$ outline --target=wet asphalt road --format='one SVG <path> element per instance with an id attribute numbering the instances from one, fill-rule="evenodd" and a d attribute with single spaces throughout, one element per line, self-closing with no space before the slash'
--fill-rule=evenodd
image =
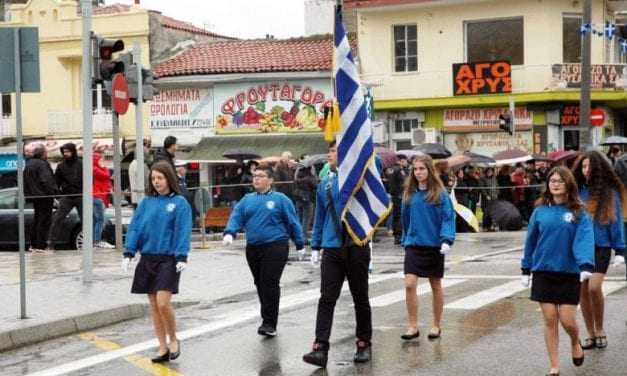
<path id="1" fill-rule="evenodd" d="M 419 321 L 423 334 L 417 341 L 403 342 L 398 338 L 406 329 L 403 283 L 399 274 L 402 270 L 402 250 L 391 245 L 387 237 L 377 244 L 376 262 L 370 288 L 374 325 L 373 362 L 356 366 L 352 361 L 354 346 L 354 315 L 350 294 L 344 292 L 336 307 L 329 365 L 324 371 L 301 362 L 301 357 L 310 348 L 313 338 L 319 283 L 318 270 L 305 262 L 293 262 L 287 267 L 302 268 L 302 280 L 282 287 L 282 302 L 286 307 L 281 311 L 277 338 L 266 339 L 255 334 L 258 325 L 256 293 L 252 291 L 231 297 L 177 310 L 178 331 L 183 338 L 181 358 L 165 366 L 153 366 L 148 360 L 156 351 L 148 345 L 142 346 L 136 354 L 101 362 L 99 357 L 153 339 L 151 320 L 145 318 L 0 354 L 1 375 L 26 375 L 64 365 L 76 365 L 78 361 L 93 360 L 99 363 L 68 373 L 72 375 L 413 375 L 544 375 L 549 368 L 542 333 L 541 315 L 536 304 L 528 300 L 529 290 L 518 289 L 520 252 L 515 252 L 474 259 L 467 258 L 520 245 L 520 236 L 458 241 L 445 275 L 445 304 L 452 304 L 444 312 L 442 338 L 433 342 L 426 339 L 431 319 L 431 296 L 428 292 L 419 297 L 420 306 Z M 627 375 L 627 292 L 624 288 L 624 268 L 610 272 L 611 281 L 606 285 L 614 290 L 606 299 L 606 327 L 609 343 L 608 349 L 587 352 L 584 366 L 577 369 L 572 365 L 565 332 L 561 331 L 560 357 L 563 375 Z M 224 278 L 242 278 L 231 274 Z"/>

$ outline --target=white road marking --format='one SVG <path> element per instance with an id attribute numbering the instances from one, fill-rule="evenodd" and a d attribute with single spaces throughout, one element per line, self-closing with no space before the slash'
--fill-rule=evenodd
<path id="1" fill-rule="evenodd" d="M 514 281 L 494 287 L 466 297 L 455 301 L 444 306 L 445 309 L 459 309 L 470 310 L 477 309 L 502 299 L 506 298 L 526 289 L 526 288 L 521 285 L 520 281 Z"/>
<path id="2" fill-rule="evenodd" d="M 371 307 L 382 307 L 390 305 L 405 300 L 405 289 L 400 289 L 387 294 L 381 295 L 370 299 Z M 450 279 L 446 278 L 442 280 L 442 287 L 445 288 L 467 281 L 464 279 Z M 417 291 L 417 295 L 423 295 L 431 292 L 429 283 L 423 283 L 418 285 Z"/>

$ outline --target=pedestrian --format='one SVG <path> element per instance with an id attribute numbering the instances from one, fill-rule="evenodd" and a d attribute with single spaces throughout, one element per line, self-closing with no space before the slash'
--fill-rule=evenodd
<path id="1" fill-rule="evenodd" d="M 168 162 L 172 168 L 173 172 L 176 169 L 174 160 L 175 158 L 175 154 L 177 150 L 177 138 L 170 135 L 165 138 L 163 144 L 163 148 L 159 149 L 155 154 L 153 163 L 155 163 L 162 160 Z"/>
<path id="2" fill-rule="evenodd" d="M 254 187 L 252 186 L 253 180 L 253 176 L 255 169 L 259 166 L 259 162 L 250 159 L 247 163 L 246 168 L 242 174 L 240 184 L 246 185 L 244 188 L 245 193 L 249 193 L 254 192 Z"/>
<path id="3" fill-rule="evenodd" d="M 93 181 L 93 243 L 95 247 L 104 248 L 115 248 L 105 241 L 102 241 L 102 234 L 104 227 L 105 217 L 104 219 L 105 210 L 110 204 L 109 196 L 112 191 L 112 186 L 110 174 L 108 169 L 102 165 L 103 154 L 98 150 L 94 150 L 92 157 Z"/>
<path id="4" fill-rule="evenodd" d="M 133 258 L 138 251 L 142 255 L 135 270 L 131 293 L 148 295 L 154 328 L 159 344 L 159 353 L 151 362 L 160 363 L 176 359 L 180 354 L 180 343 L 176 335 L 176 323 L 175 316 L 171 303 L 172 294 L 178 294 L 181 272 L 187 267 L 187 257 L 190 250 L 191 236 L 191 209 L 186 199 L 181 196 L 174 171 L 166 161 L 155 162 L 151 167 L 147 196 L 142 200 L 134 214 L 126 234 L 126 248 L 122 265 L 123 271 L 127 272 Z M 169 337 L 169 344 L 165 339 Z"/>
<path id="5" fill-rule="evenodd" d="M 441 281 L 443 277 L 445 256 L 449 253 L 455 238 L 455 214 L 452 203 L 434 167 L 430 155 L 416 156 L 413 162 L 413 167 L 403 196 L 402 217 L 403 235 L 402 244 L 405 249 L 404 270 L 405 280 L 406 303 L 408 315 L 408 331 L 400 337 L 404 340 L 416 339 L 420 334 L 418 327 L 418 300 L 416 290 L 419 278 L 428 278 L 432 292 L 433 321 L 428 336 L 429 340 L 439 338 L 441 334 L 441 323 L 444 299 Z"/>
<path id="6" fill-rule="evenodd" d="M 399 154 L 397 164 L 392 169 L 391 173 L 389 175 L 389 192 L 391 196 L 393 205 L 392 214 L 392 225 L 395 245 L 400 245 L 402 233 L 401 218 L 402 197 L 405 186 L 405 183 L 409 175 L 408 162 L 407 157 Z"/>
<path id="7" fill-rule="evenodd" d="M 339 194 L 337 170 L 337 149 L 334 141 L 329 146 L 328 157 L 331 172 L 319 183 L 316 195 L 315 217 L 311 243 L 313 262 L 318 259 L 319 251 L 323 249 L 320 275 L 321 281 L 321 295 L 318 303 L 314 343 L 311 351 L 303 356 L 304 362 L 325 368 L 328 360 L 329 343 L 335 307 L 345 279 L 347 279 L 353 299 L 356 319 L 356 350 L 353 360 L 358 363 L 368 362 L 371 358 L 372 319 L 368 293 L 368 271 L 370 259 L 370 248 L 368 244 L 358 245 L 354 243 L 340 221 Z"/>
<path id="8" fill-rule="evenodd" d="M 497 176 L 498 198 L 500 200 L 505 200 L 514 203 L 513 198 L 512 182 L 510 177 L 511 171 L 511 166 L 508 165 L 500 166 Z"/>
<path id="9" fill-rule="evenodd" d="M 518 209 L 523 217 L 524 221 L 528 221 L 531 213 L 527 213 L 526 203 L 525 199 L 526 187 L 528 183 L 526 176 L 524 167 L 520 164 L 518 164 L 515 169 L 514 172 L 511 176 L 511 182 L 514 187 L 513 192 L 513 203 Z"/>
<path id="10" fill-rule="evenodd" d="M 479 180 L 479 185 L 481 186 L 480 193 L 480 200 L 482 212 L 483 213 L 482 224 L 483 231 L 492 231 L 493 223 L 492 217 L 488 213 L 488 208 L 491 202 L 496 200 L 497 196 L 497 191 L 495 186 L 496 182 L 494 172 L 494 168 L 489 167 L 484 169 Z"/>
<path id="11" fill-rule="evenodd" d="M 284 194 L 293 201 L 293 192 L 294 174 L 294 170 L 290 167 L 290 163 L 292 158 L 292 154 L 288 151 L 284 151 L 282 154 L 280 159 L 276 165 L 274 170 L 274 174 L 276 178 L 276 191 Z"/>
<path id="12" fill-rule="evenodd" d="M 247 194 L 243 198 L 233 209 L 224 232 L 223 244 L 227 246 L 231 245 L 238 232 L 242 230 L 246 233 L 246 259 L 254 279 L 261 307 L 262 324 L 258 329 L 258 334 L 270 337 L 275 337 L 278 319 L 280 296 L 280 281 L 283 270 L 287 262 L 289 253 L 289 238 L 294 242 L 298 253 L 302 253 L 304 246 L 303 232 L 297 217 L 293 203 L 283 194 L 272 189 L 274 177 L 272 169 L 268 167 L 260 167 L 255 170 L 253 177 L 253 185 L 256 192 Z"/>
<path id="13" fill-rule="evenodd" d="M 24 172 L 24 192 L 26 201 L 33 205 L 34 213 L 33 223 L 30 229 L 30 250 L 36 252 L 43 252 L 47 245 L 47 236 L 50 230 L 54 199 L 54 195 L 58 193 L 56 182 L 50 165 L 47 160 L 47 151 L 43 143 L 38 143 L 33 146 L 28 145 L 31 150 L 31 157 L 26 160 Z"/>
<path id="14" fill-rule="evenodd" d="M 63 161 L 56 167 L 55 176 L 57 185 L 60 189 L 61 195 L 57 209 L 54 214 L 51 227 L 48 236 L 48 249 L 53 250 L 57 240 L 57 236 L 63 224 L 65 217 L 70 213 L 72 209 L 76 208 L 82 223 L 82 194 L 83 190 L 82 173 L 82 160 L 78 156 L 75 144 L 71 143 L 67 143 L 61 146 L 60 150 L 63 156 Z"/>
<path id="15" fill-rule="evenodd" d="M 137 208 L 139 201 L 139 193 L 145 193 L 145 187 L 148 182 L 149 178 L 150 170 L 149 166 L 153 163 L 150 162 L 150 140 L 143 140 L 144 164 L 144 184 L 140 185 L 137 175 L 138 165 L 138 160 L 137 155 L 134 154 L 134 158 L 129 165 L 128 169 L 129 181 L 129 185 L 131 192 L 131 201 L 133 208 Z"/>
<path id="16" fill-rule="evenodd" d="M 176 165 L 177 182 L 178 182 L 180 193 L 188 202 L 191 208 L 192 223 L 194 226 L 195 221 L 198 216 L 198 212 L 195 206 L 194 195 L 188 188 L 186 177 L 187 170 L 186 163 L 182 162 L 177 162 Z"/>
<path id="17" fill-rule="evenodd" d="M 576 320 L 576 313 L 580 298 L 581 283 L 591 277 L 594 266 L 594 236 L 592 222 L 579 198 L 576 182 L 571 172 L 566 167 L 558 166 L 550 171 L 544 192 L 540 196 L 530 220 L 521 263 L 523 286 L 528 287 L 532 273 L 531 300 L 539 302 L 544 319 L 544 334 L 550 362 L 549 375 L 559 375 L 558 345 L 559 341 L 559 324 L 560 322 L 569 336 L 573 363 L 577 366 L 583 364 L 584 354 L 579 338 L 579 332 Z"/>
<path id="18" fill-rule="evenodd" d="M 622 253 L 625 248 L 625 238 L 622 207 L 625 201 L 624 187 L 607 159 L 600 153 L 596 151 L 590 151 L 585 154 L 583 159 L 575 167 L 575 176 L 581 191 L 580 195 L 593 222 L 594 233 L 595 255 L 594 271 L 590 279 L 582 283 L 581 294 L 581 309 L 588 335 L 583 344 L 583 349 L 603 348 L 607 347 L 607 339 L 604 327 L 604 297 L 602 287 L 610 262 L 612 249 L 618 250 Z"/>
<path id="19" fill-rule="evenodd" d="M 305 240 L 305 245 L 309 244 L 308 237 L 311 220 L 313 219 L 313 212 L 315 201 L 315 197 L 317 185 L 317 178 L 311 173 L 311 168 L 304 167 L 297 170 L 296 174 L 294 194 L 294 202 L 297 214 L 302 227 Z M 299 258 L 302 259 L 304 255 L 299 255 Z"/>

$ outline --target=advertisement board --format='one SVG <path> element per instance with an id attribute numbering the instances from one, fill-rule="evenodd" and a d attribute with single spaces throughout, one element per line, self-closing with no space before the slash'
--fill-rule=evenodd
<path id="1" fill-rule="evenodd" d="M 509 110 L 504 107 L 502 108 L 477 108 L 455 109 L 448 109 L 444 111 L 444 116 L 443 123 L 445 132 L 465 132 L 488 131 L 499 131 L 499 116 Z M 531 128 L 533 123 L 533 116 L 531 111 L 528 111 L 526 107 L 516 107 L 515 112 L 515 122 L 517 131 L 527 130 Z"/>
<path id="2" fill-rule="evenodd" d="M 627 74 L 627 69 L 626 65 L 608 64 L 602 65 L 591 65 L 591 88 L 599 89 L 606 88 L 617 88 L 617 81 L 624 86 Z M 581 88 L 581 64 L 572 64 L 558 64 L 552 65 L 552 71 L 553 81 L 557 83 L 561 82 L 565 84 L 566 88 Z"/>
<path id="3" fill-rule="evenodd" d="M 444 137 L 444 143 L 447 149 L 456 154 L 466 151 L 470 151 L 476 153 L 487 156 L 492 156 L 496 153 L 501 151 L 506 150 L 510 147 L 529 151 L 531 153 L 533 149 L 532 131 L 523 131 L 521 132 L 516 132 L 513 139 L 508 133 L 504 132 L 465 133 L 447 133 Z"/>
<path id="4" fill-rule="evenodd" d="M 453 92 L 455 96 L 466 95 L 489 94 L 508 93 L 512 93 L 511 68 L 510 62 L 505 61 L 496 61 L 492 62 L 480 62 L 453 64 Z"/>

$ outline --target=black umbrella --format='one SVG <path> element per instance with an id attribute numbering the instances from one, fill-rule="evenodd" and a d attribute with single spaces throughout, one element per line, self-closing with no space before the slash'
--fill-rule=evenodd
<path id="1" fill-rule="evenodd" d="M 308 157 L 298 163 L 303 167 L 308 168 L 309 168 L 314 165 L 319 164 L 324 164 L 327 160 L 327 154 L 317 154 L 309 156 Z"/>
<path id="2" fill-rule="evenodd" d="M 627 137 L 617 136 L 610 136 L 605 139 L 601 144 L 602 145 L 626 145 L 627 143 Z"/>
<path id="3" fill-rule="evenodd" d="M 475 153 L 468 151 L 464 151 L 463 155 L 468 157 L 471 159 L 466 163 L 471 164 L 487 164 L 494 163 L 497 161 L 496 160 L 488 156 L 483 155 Z"/>
<path id="4" fill-rule="evenodd" d="M 441 159 L 450 157 L 452 155 L 450 151 L 445 148 L 444 145 L 436 143 L 424 143 L 415 147 L 414 146 L 414 150 L 422 152 L 429 155 L 435 159 Z"/>
<path id="5" fill-rule="evenodd" d="M 225 151 L 222 155 L 224 158 L 238 160 L 245 160 L 258 159 L 262 157 L 254 151 L 250 149 L 240 148 L 236 148 L 234 149 L 229 149 Z"/>

